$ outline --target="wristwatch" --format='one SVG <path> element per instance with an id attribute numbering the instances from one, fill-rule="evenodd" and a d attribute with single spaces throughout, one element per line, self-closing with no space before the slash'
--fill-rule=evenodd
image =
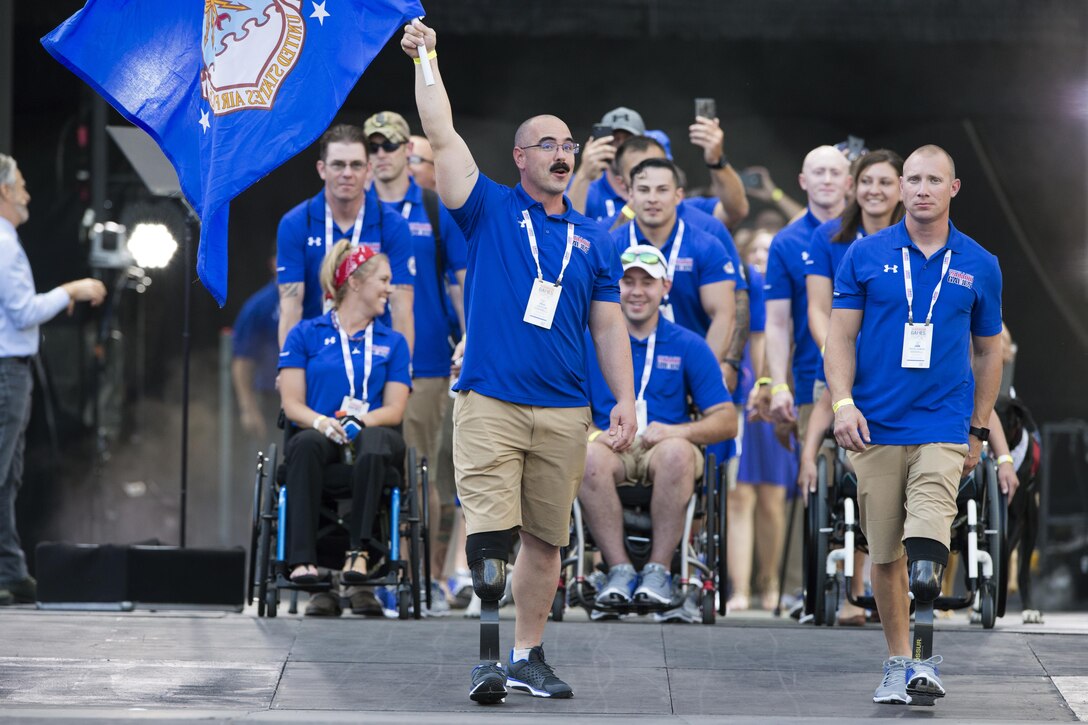
<path id="1" fill-rule="evenodd" d="M 735 371 L 739 372 L 741 368 L 742 361 L 735 359 L 725 359 L 722 361 L 732 367 Z"/>
<path id="2" fill-rule="evenodd" d="M 984 442 L 988 441 L 990 432 L 989 428 L 969 426 L 969 434 L 975 437 L 980 441 Z"/>
<path id="3" fill-rule="evenodd" d="M 722 154 L 719 159 L 716 163 L 712 163 L 706 162 L 706 167 L 710 169 L 720 170 L 724 168 L 729 165 L 729 161 L 726 155 Z"/>

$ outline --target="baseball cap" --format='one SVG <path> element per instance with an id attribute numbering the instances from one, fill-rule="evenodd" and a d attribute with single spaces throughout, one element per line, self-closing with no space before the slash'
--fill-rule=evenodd
<path id="1" fill-rule="evenodd" d="M 638 267 L 643 270 L 652 277 L 656 279 L 665 279 L 667 272 L 667 262 L 661 251 L 652 245 L 644 244 L 624 249 L 621 253 L 621 261 L 625 272 L 629 269 Z"/>
<path id="2" fill-rule="evenodd" d="M 364 135 L 369 138 L 372 134 L 379 134 L 396 143 L 404 143 L 409 140 L 410 130 L 408 123 L 400 114 L 389 111 L 384 111 L 375 114 L 366 119 L 363 127 Z"/>
<path id="3" fill-rule="evenodd" d="M 603 116 L 600 123 L 610 127 L 615 130 L 622 130 L 627 131 L 635 135 L 641 135 L 645 134 L 646 128 L 644 121 L 639 113 L 627 107 L 619 107 L 610 111 Z"/>

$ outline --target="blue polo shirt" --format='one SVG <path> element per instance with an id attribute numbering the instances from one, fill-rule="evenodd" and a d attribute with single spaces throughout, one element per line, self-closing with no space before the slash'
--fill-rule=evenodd
<path id="1" fill-rule="evenodd" d="M 738 277 L 737 268 L 728 257 L 717 239 L 685 223 L 685 229 L 676 263 L 669 299 L 676 323 L 704 338 L 712 320 L 703 308 L 699 293 L 702 286 L 723 281 L 736 281 Z M 618 255 L 630 246 L 630 235 L 633 228 L 637 244 L 650 244 L 636 222 L 632 220 L 612 233 Z M 679 226 L 679 219 L 673 226 L 667 241 L 660 249 L 667 261 L 670 257 Z"/>
<path id="2" fill-rule="evenodd" d="M 451 332 L 450 321 L 452 306 L 444 284 L 440 286 L 434 234 L 423 200 L 423 190 L 412 179 L 404 199 L 383 204 L 404 219 L 404 209 L 408 209 L 407 221 L 412 239 L 416 269 L 414 303 L 415 344 L 413 352 L 413 371 L 416 378 L 448 377 L 450 368 L 450 350 L 448 339 Z M 439 204 L 439 222 L 444 265 L 443 274 L 450 274 L 466 269 L 467 248 L 465 238 L 444 206 Z M 454 316 L 454 323 L 459 331 L 459 324 Z"/>
<path id="3" fill-rule="evenodd" d="M 967 443 L 974 390 L 970 348 L 971 336 L 989 337 L 1001 333 L 1001 272 L 996 257 L 950 225 L 947 245 L 927 260 L 908 235 L 904 221 L 851 244 L 835 281 L 833 308 L 863 310 L 863 319 L 857 345 L 857 365 L 852 397 L 868 421 L 873 444 L 912 445 L 938 442 L 960 444 Z M 908 369 L 901 366 L 904 326 L 908 318 L 903 272 L 902 248 L 909 250 L 914 294 L 914 323 L 924 323 L 933 291 L 940 279 L 945 251 L 952 250 L 950 266 L 933 311 L 931 365 L 926 369 Z"/>
<path id="4" fill-rule="evenodd" d="M 329 312 L 315 318 L 302 320 L 289 332 L 279 359 L 279 368 L 303 368 L 306 372 L 306 405 L 320 414 L 333 416 L 350 390 L 338 331 Z M 372 347 L 372 367 L 367 388 L 370 411 L 382 407 L 384 385 L 388 382 L 399 382 L 411 387 L 410 357 L 406 340 L 400 333 L 375 320 Z M 364 374 L 364 330 L 350 338 L 356 397 L 362 397 Z"/>
<path id="5" fill-rule="evenodd" d="M 720 200 L 716 197 L 710 196 L 703 196 L 699 197 L 686 197 L 682 203 L 698 209 L 706 214 L 713 215 L 715 209 Z"/>
<path id="6" fill-rule="evenodd" d="M 253 387 L 258 391 L 271 392 L 275 390 L 275 381 L 277 368 L 279 307 L 278 289 L 275 281 L 271 281 L 245 301 L 236 319 L 232 333 L 232 356 L 251 359 L 255 362 Z"/>
<path id="7" fill-rule="evenodd" d="M 809 256 L 806 261 L 805 270 L 806 275 L 816 275 L 834 279 L 841 262 L 852 242 L 865 237 L 866 233 L 863 225 L 859 223 L 857 232 L 853 240 L 845 241 L 831 241 L 839 233 L 842 223 L 841 216 L 819 225 L 814 231 L 810 240 Z"/>
<path id="8" fill-rule="evenodd" d="M 625 204 L 625 199 L 611 186 L 606 173 L 590 184 L 587 192 L 586 205 L 586 216 L 596 221 L 600 222 L 610 217 L 614 217 Z"/>
<path id="9" fill-rule="evenodd" d="M 326 254 L 325 243 L 325 189 L 310 199 L 301 203 L 286 213 L 280 221 L 277 236 L 277 284 L 303 282 L 305 286 L 302 319 L 315 318 L 323 313 L 323 293 L 320 282 L 320 268 Z M 393 285 L 412 285 L 415 277 L 415 261 L 413 257 L 413 244 L 407 223 L 395 212 L 381 205 L 375 190 L 366 192 L 364 219 L 358 243 L 367 245 L 389 256 Z M 354 223 L 343 229 L 333 220 L 333 244 L 343 238 L 351 239 Z M 391 317 L 388 308 L 380 320 L 387 325 L 391 325 Z"/>
<path id="10" fill-rule="evenodd" d="M 469 243 L 465 296 L 467 340 L 462 373 L 454 390 L 475 392 L 512 403 L 553 407 L 586 406 L 584 332 L 588 326 L 591 301 L 618 303 L 622 268 L 613 241 L 599 224 L 572 209 L 568 198 L 562 214 L 550 215 L 518 185 L 515 189 L 497 183 L 481 174 L 463 207 L 449 210 Z M 522 321 L 537 272 L 521 214 L 528 210 L 539 248 L 540 263 L 545 281 L 554 283 L 558 278 L 567 241 L 568 223 L 574 224 L 574 245 L 562 284 L 562 291 L 551 329 L 544 329 Z"/>
<path id="11" fill-rule="evenodd" d="M 687 402 L 689 394 L 701 412 L 731 400 L 723 382 L 719 365 L 713 353 L 701 337 L 659 316 L 653 365 L 644 395 L 647 405 L 647 421 L 675 424 L 690 422 Z M 586 366 L 589 371 L 588 390 L 594 424 L 602 430 L 608 430 L 611 410 L 617 403 L 600 370 L 590 333 L 586 331 Z M 636 395 L 640 386 L 646 358 L 648 339 L 630 337 Z"/>
<path id="12" fill-rule="evenodd" d="M 807 297 L 805 281 L 805 269 L 809 254 L 809 245 L 813 232 L 821 223 L 808 209 L 803 217 L 780 230 L 773 239 L 770 247 L 764 286 L 765 300 L 790 299 L 794 345 L 792 368 L 794 383 L 794 400 L 797 405 L 812 403 L 813 376 L 819 350 L 810 333 L 807 317 Z"/>
<path id="13" fill-rule="evenodd" d="M 750 282 L 749 294 L 750 316 L 749 330 L 751 334 L 764 332 L 766 315 L 763 294 L 763 274 L 754 267 L 749 267 L 748 271 Z M 749 336 L 742 359 L 742 367 L 738 377 L 738 384 L 733 396 L 734 403 L 740 404 L 746 401 L 755 382 L 756 377 L 751 356 L 751 337 Z"/>

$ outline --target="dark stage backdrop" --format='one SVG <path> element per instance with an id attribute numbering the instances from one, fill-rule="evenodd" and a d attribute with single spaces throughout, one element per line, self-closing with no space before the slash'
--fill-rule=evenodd
<path id="1" fill-rule="evenodd" d="M 685 138 L 695 96 L 715 96 L 733 165 L 763 164 L 786 191 L 800 197 L 795 179 L 804 153 L 817 145 L 862 135 L 870 148 L 889 147 L 905 155 L 923 143 L 939 143 L 954 155 L 963 189 L 953 204 L 954 224 L 999 256 L 1005 276 L 1005 317 L 1020 347 L 1015 385 L 1042 421 L 1084 416 L 1087 401 L 1088 251 L 1085 219 L 1088 105 L 1085 4 L 1077 2 L 871 3 L 854 2 L 670 3 L 643 0 L 537 4 L 451 1 L 427 3 L 440 38 L 441 64 L 459 126 L 484 172 L 503 182 L 516 182 L 510 156 L 514 128 L 527 116 L 547 111 L 562 116 L 581 139 L 604 111 L 621 104 L 640 110 L 650 127 L 666 130 L 693 186 L 705 184 L 699 158 Z M 80 2 L 19 3 L 15 9 L 14 150 L 30 183 L 32 220 L 22 229 L 40 288 L 85 273 L 86 250 L 78 243 L 78 221 L 87 203 L 76 175 L 88 164 L 76 141 L 77 127 L 89 118 L 89 91 L 43 51 L 36 40 L 78 7 Z M 319 189 L 311 148 L 257 184 L 231 204 L 230 297 L 221 311 L 198 285 L 194 297 L 195 382 L 198 399 L 215 404 L 214 349 L 220 329 L 230 325 L 244 300 L 270 278 L 266 264 L 281 214 Z M 176 384 L 182 286 L 192 280 L 175 261 L 144 294 L 149 331 L 147 392 L 171 411 L 180 396 Z M 404 113 L 416 130 L 411 65 L 393 41 L 362 78 L 338 120 L 359 123 L 370 113 L 388 108 Z M 70 322 L 62 319 L 46 327 L 52 368 L 73 386 L 83 379 Z M 964 128 L 976 128 L 1027 236 L 1027 251 L 1016 238 Z M 137 194 L 123 159 L 111 149 L 111 200 L 117 208 Z M 173 475 L 167 454 L 157 475 L 165 482 Z M 1030 263 L 1028 251 L 1039 258 L 1038 270 Z"/>

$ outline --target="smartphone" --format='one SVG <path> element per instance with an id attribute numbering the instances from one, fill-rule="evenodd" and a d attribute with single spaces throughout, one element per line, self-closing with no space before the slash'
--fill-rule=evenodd
<path id="1" fill-rule="evenodd" d="M 747 188 L 754 189 L 761 188 L 763 185 L 763 179 L 761 173 L 753 171 L 747 171 L 740 174 L 743 185 Z"/>
<path id="2" fill-rule="evenodd" d="M 593 124 L 591 137 L 595 139 L 601 138 L 612 135 L 613 129 L 611 126 L 600 124 Z"/>
<path id="3" fill-rule="evenodd" d="M 715 98 L 695 98 L 694 102 L 695 108 L 695 116 L 698 117 L 700 116 L 711 120 L 717 117 Z"/>
<path id="4" fill-rule="evenodd" d="M 848 135 L 847 144 L 847 149 L 848 157 L 851 161 L 855 160 L 866 153 L 865 140 L 860 137 L 852 135 Z"/>

